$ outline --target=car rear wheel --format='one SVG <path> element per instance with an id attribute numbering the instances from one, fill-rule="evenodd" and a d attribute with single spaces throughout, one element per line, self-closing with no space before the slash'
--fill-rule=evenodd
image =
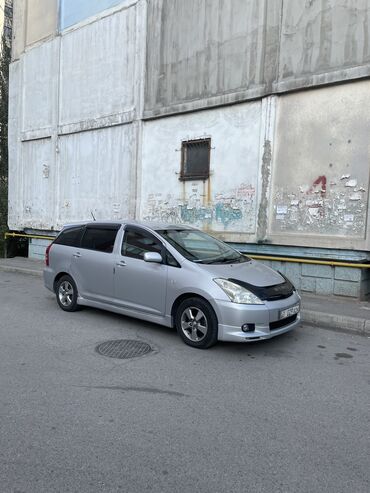
<path id="1" fill-rule="evenodd" d="M 56 287 L 56 296 L 58 304 L 62 310 L 70 312 L 76 311 L 80 309 L 80 307 L 77 303 L 78 294 L 76 285 L 73 279 L 67 275 L 63 275 L 58 281 Z"/>
<path id="2" fill-rule="evenodd" d="M 177 310 L 175 318 L 175 323 L 177 331 L 184 342 L 190 346 L 202 349 L 209 348 L 217 342 L 218 328 L 217 318 L 211 306 L 205 301 L 200 298 L 188 298 L 181 303 Z"/>

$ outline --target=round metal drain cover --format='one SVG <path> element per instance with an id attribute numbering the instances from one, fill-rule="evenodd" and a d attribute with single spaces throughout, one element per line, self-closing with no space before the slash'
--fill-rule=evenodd
<path id="1" fill-rule="evenodd" d="M 152 351 L 151 346 L 147 343 L 135 340 L 112 340 L 100 344 L 96 347 L 96 351 L 101 355 L 112 358 L 123 359 L 127 359 L 142 356 Z"/>

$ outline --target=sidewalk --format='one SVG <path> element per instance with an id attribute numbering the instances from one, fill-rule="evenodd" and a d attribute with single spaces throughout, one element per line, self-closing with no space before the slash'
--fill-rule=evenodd
<path id="1" fill-rule="evenodd" d="M 302 322 L 311 325 L 333 330 L 339 330 L 370 337 L 370 303 L 353 300 L 342 297 L 330 297 L 309 295 L 302 292 Z M 25 273 L 41 277 L 44 265 L 43 261 L 19 257 L 0 260 L 0 271 Z"/>

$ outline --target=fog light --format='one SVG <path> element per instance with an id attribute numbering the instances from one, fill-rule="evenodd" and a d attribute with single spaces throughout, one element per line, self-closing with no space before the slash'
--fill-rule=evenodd
<path id="1" fill-rule="evenodd" d="M 243 332 L 253 332 L 255 329 L 255 324 L 249 323 L 245 324 L 243 324 L 242 327 L 241 326 Z"/>

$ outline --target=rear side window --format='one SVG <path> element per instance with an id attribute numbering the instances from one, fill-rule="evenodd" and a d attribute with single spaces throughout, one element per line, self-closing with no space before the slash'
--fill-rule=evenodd
<path id="1" fill-rule="evenodd" d="M 58 244 L 67 246 L 78 247 L 80 246 L 81 239 L 83 232 L 85 228 L 83 225 L 78 227 L 71 227 L 66 229 L 61 232 L 55 240 L 53 244 Z"/>
<path id="2" fill-rule="evenodd" d="M 81 248 L 92 250 L 108 253 L 112 253 L 113 251 L 115 241 L 118 230 L 119 229 L 115 227 L 109 228 L 98 228 L 90 227 L 85 229 L 86 230 L 81 243 Z"/>
<path id="3" fill-rule="evenodd" d="M 145 232 L 127 228 L 125 233 L 121 252 L 123 256 L 125 256 L 140 259 L 144 259 L 144 253 L 149 252 L 156 252 L 162 254 L 163 245 L 154 237 L 148 233 Z"/>

